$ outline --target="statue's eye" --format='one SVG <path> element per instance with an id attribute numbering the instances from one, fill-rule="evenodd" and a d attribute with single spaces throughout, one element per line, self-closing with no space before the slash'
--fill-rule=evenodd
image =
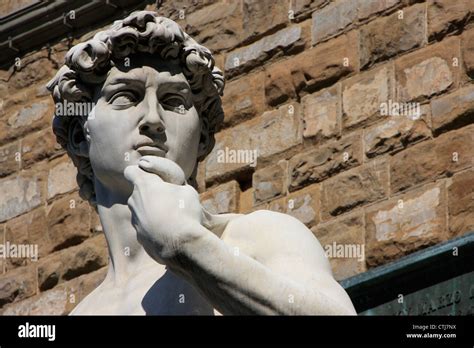
<path id="1" fill-rule="evenodd" d="M 181 96 L 175 95 L 166 95 L 165 97 L 161 99 L 161 103 L 165 109 L 167 109 L 175 112 L 184 113 L 186 109 L 185 104 L 186 104 L 184 100 Z"/>
<path id="2" fill-rule="evenodd" d="M 130 106 L 135 104 L 138 100 L 136 94 L 130 91 L 121 91 L 113 95 L 109 102 L 110 104 L 118 106 Z"/>

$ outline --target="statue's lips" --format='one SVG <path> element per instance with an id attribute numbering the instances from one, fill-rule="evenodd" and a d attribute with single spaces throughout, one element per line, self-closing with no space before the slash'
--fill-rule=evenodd
<path id="1" fill-rule="evenodd" d="M 162 156 L 164 157 L 166 153 L 167 152 L 162 149 L 155 146 L 145 145 L 137 148 L 136 151 L 140 153 L 142 156 L 147 155 Z"/>

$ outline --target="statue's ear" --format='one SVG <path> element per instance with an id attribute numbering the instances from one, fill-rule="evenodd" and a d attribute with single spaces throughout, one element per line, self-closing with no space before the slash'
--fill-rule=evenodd
<path id="1" fill-rule="evenodd" d="M 86 139 L 84 129 L 78 117 L 73 117 L 73 120 L 70 122 L 68 132 L 68 150 L 72 153 L 77 156 L 84 157 L 89 157 L 89 145 Z"/>

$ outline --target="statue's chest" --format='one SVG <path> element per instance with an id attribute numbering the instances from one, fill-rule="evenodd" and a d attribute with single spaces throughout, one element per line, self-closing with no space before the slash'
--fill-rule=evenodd
<path id="1" fill-rule="evenodd" d="M 211 305 L 188 283 L 169 271 L 159 272 L 153 271 L 144 273 L 132 280 L 125 286 L 108 286 L 104 284 L 94 291 L 84 302 L 79 304 L 78 309 L 75 314 L 95 314 L 118 315 L 213 315 L 214 311 Z"/>

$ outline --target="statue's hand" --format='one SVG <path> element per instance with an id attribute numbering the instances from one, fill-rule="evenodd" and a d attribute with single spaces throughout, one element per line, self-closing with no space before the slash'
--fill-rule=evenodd
<path id="1" fill-rule="evenodd" d="M 196 190 L 185 182 L 185 176 L 181 168 L 174 162 L 165 158 L 153 156 L 144 156 L 137 165 L 128 166 L 124 171 L 125 177 L 134 186 L 133 193 L 127 201 L 132 213 L 132 222 L 137 232 L 138 241 L 142 244 L 149 255 L 159 262 L 175 257 L 183 244 L 198 237 L 201 230 L 194 227 L 201 224 L 203 213 L 198 194 Z"/>

